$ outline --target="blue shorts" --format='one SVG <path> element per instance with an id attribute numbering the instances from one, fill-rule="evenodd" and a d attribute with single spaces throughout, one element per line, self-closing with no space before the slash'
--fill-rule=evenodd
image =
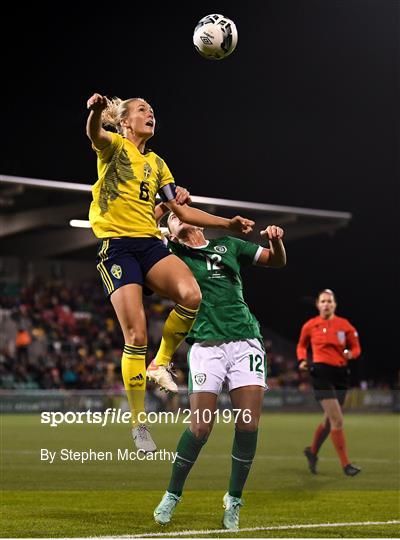
<path id="1" fill-rule="evenodd" d="M 156 238 L 145 238 L 123 237 L 106 239 L 101 242 L 97 255 L 96 263 L 102 279 L 105 294 L 108 297 L 117 289 L 127 284 L 135 283 L 141 285 L 144 289 L 144 294 L 152 294 L 151 290 L 144 286 L 145 277 L 149 270 L 160 260 L 171 254 L 162 241 Z"/>

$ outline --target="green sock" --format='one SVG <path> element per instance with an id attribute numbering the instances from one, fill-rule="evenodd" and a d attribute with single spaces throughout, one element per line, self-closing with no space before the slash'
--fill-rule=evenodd
<path id="1" fill-rule="evenodd" d="M 207 438 L 197 439 L 191 431 L 188 429 L 182 434 L 177 447 L 177 456 L 173 466 L 171 478 L 167 491 L 181 497 L 184 484 L 187 477 L 200 452 L 201 449 L 207 440 Z"/>
<path id="2" fill-rule="evenodd" d="M 258 430 L 252 432 L 240 431 L 236 429 L 235 434 L 232 451 L 232 466 L 229 487 L 229 495 L 240 498 L 242 495 L 243 489 L 249 473 L 256 450 Z"/>

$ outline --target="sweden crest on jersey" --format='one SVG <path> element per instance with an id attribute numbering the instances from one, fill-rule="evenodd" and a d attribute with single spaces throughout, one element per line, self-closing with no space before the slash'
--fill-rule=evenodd
<path id="1" fill-rule="evenodd" d="M 116 279 L 120 279 L 122 276 L 122 270 L 120 266 L 115 264 L 113 264 L 113 265 L 111 268 L 111 273 Z"/>

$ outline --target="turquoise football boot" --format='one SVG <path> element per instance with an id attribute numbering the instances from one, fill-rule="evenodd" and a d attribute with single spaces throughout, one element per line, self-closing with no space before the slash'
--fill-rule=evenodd
<path id="1" fill-rule="evenodd" d="M 239 517 L 240 507 L 243 506 L 243 502 L 241 498 L 234 497 L 229 495 L 229 493 L 226 493 L 223 498 L 223 505 L 225 509 L 223 519 L 223 525 L 226 529 L 237 530 L 239 529 Z"/>
<path id="2" fill-rule="evenodd" d="M 167 491 L 164 495 L 161 501 L 154 511 L 154 518 L 157 523 L 161 525 L 165 525 L 171 521 L 171 518 L 176 506 L 181 499 L 182 498 Z"/>

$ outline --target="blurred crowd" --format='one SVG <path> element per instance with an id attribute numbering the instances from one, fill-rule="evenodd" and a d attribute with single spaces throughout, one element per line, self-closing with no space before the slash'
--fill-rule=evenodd
<path id="1" fill-rule="evenodd" d="M 0 305 L 1 336 L 0 341 L 0 387 L 4 389 L 122 389 L 120 366 L 123 343 L 123 337 L 110 302 L 106 301 L 99 283 L 89 281 L 75 284 L 57 280 L 45 282 L 37 279 L 14 295 L 2 294 Z M 158 347 L 164 322 L 173 304 L 154 295 L 144 298 L 148 327 L 148 362 L 154 357 Z M 269 386 L 296 386 L 300 383 L 296 361 L 271 352 L 269 356 Z M 179 383 L 186 384 L 187 376 L 186 355 L 187 347 L 184 343 L 174 356 L 174 368 Z M 266 341 L 266 347 L 270 350 L 272 345 L 271 341 Z"/>
<path id="2" fill-rule="evenodd" d="M 0 298 L 0 389 L 98 389 L 123 390 L 120 366 L 123 344 L 123 337 L 110 302 L 105 300 L 102 289 L 98 282 L 84 281 L 78 284 L 69 283 L 63 280 L 47 281 L 36 279 L 30 285 L 23 288 L 16 294 L 2 294 Z M 268 329 L 263 329 L 268 363 L 268 384 L 270 388 L 289 387 L 309 389 L 308 377 L 299 372 L 295 355 L 295 345 L 281 344 L 279 338 L 270 340 Z M 164 321 L 173 305 L 170 301 L 152 295 L 144 298 L 148 327 L 148 363 L 154 356 L 158 348 Z M 182 344 L 174 358 L 174 367 L 178 384 L 184 385 L 187 381 L 186 344 Z"/>

